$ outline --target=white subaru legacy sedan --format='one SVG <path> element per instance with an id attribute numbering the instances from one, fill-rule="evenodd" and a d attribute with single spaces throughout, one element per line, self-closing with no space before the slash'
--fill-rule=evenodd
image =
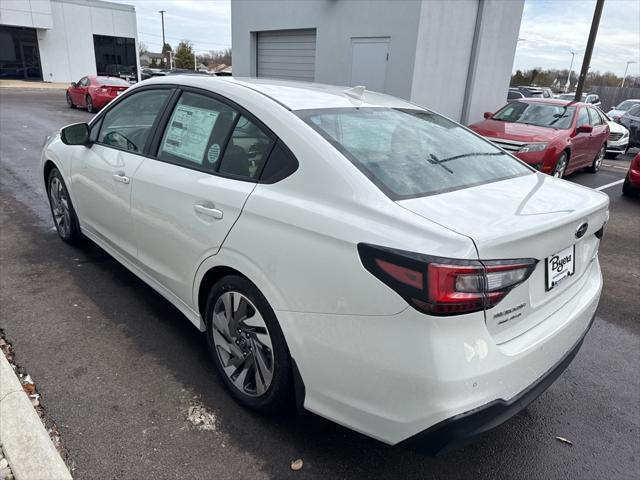
<path id="1" fill-rule="evenodd" d="M 490 429 L 524 408 L 559 376 L 576 354 L 595 314 L 603 282 L 597 253 L 608 217 L 608 197 L 599 192 L 542 174 L 458 124 L 431 111 L 393 97 L 354 88 L 269 80 L 175 76 L 148 80 L 132 87 L 86 124 L 68 125 L 47 143 L 42 154 L 41 173 L 59 236 L 69 243 L 88 237 L 170 301 L 207 337 L 212 359 L 232 396 L 244 406 L 268 412 L 291 403 L 387 443 L 407 442 L 432 451 Z"/>

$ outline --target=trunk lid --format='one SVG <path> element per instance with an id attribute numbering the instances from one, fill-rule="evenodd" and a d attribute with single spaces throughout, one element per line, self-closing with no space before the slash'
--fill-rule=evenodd
<path id="1" fill-rule="evenodd" d="M 399 201 L 400 205 L 421 216 L 466 236 L 474 240 L 480 260 L 531 258 L 538 260 L 534 271 L 527 281 L 513 289 L 498 305 L 486 311 L 487 328 L 497 343 L 502 343 L 523 333 L 546 319 L 580 289 L 581 282 L 597 252 L 599 241 L 595 234 L 608 219 L 608 196 L 599 192 L 542 174 L 534 174 L 431 196 Z M 548 291 L 546 287 L 546 259 L 575 245 L 575 273 Z M 587 228 L 583 235 L 577 238 L 576 232 L 586 222 Z"/>

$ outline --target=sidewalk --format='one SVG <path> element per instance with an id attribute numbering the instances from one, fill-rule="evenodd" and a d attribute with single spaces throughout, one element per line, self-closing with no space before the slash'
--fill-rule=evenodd
<path id="1" fill-rule="evenodd" d="M 52 443 L 40 419 L 4 353 L 0 350 L 0 443 L 1 447 L 0 458 L 0 480 L 28 480 L 32 479 L 45 480 L 68 480 L 72 478 L 57 450 Z"/>
<path id="2" fill-rule="evenodd" d="M 49 89 L 66 89 L 69 85 L 69 83 L 59 83 L 53 82 L 33 81 L 17 80 L 9 79 L 2 79 L 0 82 L 0 88 L 30 89 L 44 90 Z"/>

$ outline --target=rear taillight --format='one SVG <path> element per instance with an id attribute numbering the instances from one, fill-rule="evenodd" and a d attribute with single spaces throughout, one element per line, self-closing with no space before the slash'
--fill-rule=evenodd
<path id="1" fill-rule="evenodd" d="M 536 259 L 497 260 L 481 261 L 442 258 L 360 243 L 358 247 L 361 260 L 366 269 L 408 301 L 415 309 L 434 315 L 451 315 L 474 312 L 493 307 L 505 297 L 509 291 L 526 280 L 535 268 Z"/>

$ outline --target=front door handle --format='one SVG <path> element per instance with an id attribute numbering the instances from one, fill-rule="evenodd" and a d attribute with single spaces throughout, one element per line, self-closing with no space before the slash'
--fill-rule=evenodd
<path id="1" fill-rule="evenodd" d="M 130 179 L 123 173 L 125 172 L 119 172 L 112 175 L 114 180 L 125 184 L 129 184 L 130 183 Z"/>
<path id="2" fill-rule="evenodd" d="M 218 209 L 213 206 L 208 206 L 200 204 L 195 204 L 194 207 L 195 212 L 204 215 L 211 217 L 217 220 L 223 219 L 223 214 L 222 210 Z"/>

